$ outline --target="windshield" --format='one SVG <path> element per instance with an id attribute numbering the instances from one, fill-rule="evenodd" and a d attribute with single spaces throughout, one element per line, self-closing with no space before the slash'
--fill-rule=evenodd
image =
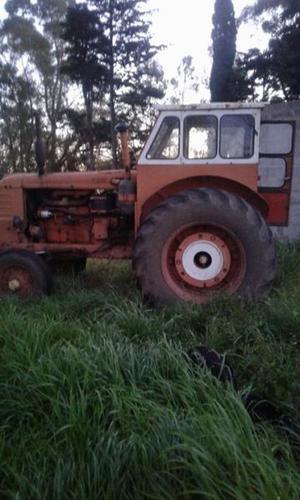
<path id="1" fill-rule="evenodd" d="M 178 118 L 173 116 L 167 116 L 162 122 L 158 132 L 147 154 L 147 159 L 176 159 L 179 154 L 179 138 L 180 122 Z"/>

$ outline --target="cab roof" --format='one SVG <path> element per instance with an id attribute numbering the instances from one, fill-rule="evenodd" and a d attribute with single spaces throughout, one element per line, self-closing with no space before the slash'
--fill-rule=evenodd
<path id="1" fill-rule="evenodd" d="M 220 110 L 224 109 L 225 110 L 229 109 L 233 110 L 244 109 L 261 109 L 265 107 L 268 103 L 252 103 L 232 102 L 234 103 L 228 102 L 219 103 L 213 102 L 215 103 L 202 103 L 185 105 L 181 104 L 182 105 L 174 104 L 167 104 L 157 105 L 156 108 L 159 111 L 179 111 L 212 110 Z"/>

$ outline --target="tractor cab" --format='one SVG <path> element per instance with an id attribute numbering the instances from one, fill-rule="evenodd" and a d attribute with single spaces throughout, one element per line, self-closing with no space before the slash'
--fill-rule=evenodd
<path id="1" fill-rule="evenodd" d="M 173 106 L 169 105 L 158 107 L 159 115 L 152 131 L 144 147 L 137 164 L 137 223 L 151 210 L 159 200 L 180 191 L 195 187 L 211 187 L 221 189 L 238 194 L 247 199 L 251 197 L 253 203 L 261 212 L 265 216 L 268 210 L 267 205 L 257 192 L 258 187 L 259 144 L 261 120 L 261 114 L 264 104 L 258 103 L 211 103 L 207 104 Z"/>
<path id="2" fill-rule="evenodd" d="M 295 114 L 286 104 L 242 103 L 211 103 L 207 104 L 173 106 L 167 105 L 158 107 L 159 114 L 154 127 L 144 147 L 138 162 L 138 173 L 137 177 L 138 191 L 137 203 L 139 216 L 153 207 L 153 196 L 159 191 L 161 196 L 194 186 L 217 187 L 240 195 L 255 205 L 272 226 L 287 226 L 289 221 L 289 213 L 292 183 L 294 156 L 294 138 L 296 125 Z M 140 200 L 148 200 L 142 207 Z"/>
<path id="3" fill-rule="evenodd" d="M 160 112 L 158 119 L 140 157 L 139 164 L 144 165 L 195 165 L 254 164 L 258 164 L 259 144 L 259 134 L 262 104 L 219 104 L 218 103 L 192 106 L 164 106 L 157 108 Z"/>

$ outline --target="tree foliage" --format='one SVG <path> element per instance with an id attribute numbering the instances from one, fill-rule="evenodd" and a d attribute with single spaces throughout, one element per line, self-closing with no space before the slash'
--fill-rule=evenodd
<path id="1" fill-rule="evenodd" d="M 258 0 L 254 5 L 246 8 L 243 12 L 240 20 L 244 22 L 255 19 L 261 21 L 263 30 L 271 36 L 267 50 L 260 52 L 251 50 L 244 58 L 244 62 L 248 72 L 255 81 L 256 85 L 261 85 L 263 89 L 263 99 L 282 98 L 286 100 L 298 99 L 300 96 L 300 4 L 299 0 Z"/>
<path id="2" fill-rule="evenodd" d="M 64 46 L 61 40 L 61 20 L 66 13 L 67 7 L 72 0 L 38 0 L 34 3 L 28 0 L 7 0 L 6 7 L 8 16 L 4 21 L 1 28 L 1 33 L 4 44 L 3 56 L 10 59 L 13 66 L 19 69 L 26 79 L 31 81 L 36 89 L 38 106 L 42 108 L 47 122 L 47 145 L 49 162 L 48 163 L 50 169 L 55 169 L 57 157 L 57 130 L 68 87 L 68 82 L 61 70 L 64 58 Z"/>
<path id="3" fill-rule="evenodd" d="M 170 82 L 172 87 L 172 93 L 171 102 L 175 104 L 184 104 L 186 99 L 186 95 L 190 92 L 197 92 L 199 88 L 200 84 L 198 76 L 196 75 L 194 63 L 192 55 L 188 55 L 183 57 L 177 69 L 177 77 L 173 77 Z"/>
<path id="4" fill-rule="evenodd" d="M 0 64 L 0 119 L 1 141 L 0 145 L 1 173 L 8 171 L 29 171 L 34 168 L 33 149 L 32 147 L 34 138 L 33 108 L 36 97 L 36 91 L 31 82 L 18 75 L 15 67 L 8 63 L 4 64 Z"/>
<path id="5" fill-rule="evenodd" d="M 112 152 L 113 164 L 117 161 L 117 143 L 114 128 L 118 119 L 126 119 L 132 126 L 132 133 L 136 146 L 143 139 L 152 116 L 149 105 L 164 95 L 163 72 L 154 59 L 159 48 L 152 44 L 150 34 L 150 16 L 146 8 L 148 0 L 91 0 L 77 4 L 74 0 L 7 0 L 6 5 L 7 16 L 0 26 L 2 49 L 0 56 L 1 72 L 0 98 L 2 105 L 0 116 L 0 153 L 8 170 L 27 170 L 32 168 L 33 117 L 36 109 L 41 109 L 48 156 L 48 169 L 57 170 L 68 168 L 99 168 L 99 157 L 109 159 L 109 148 Z M 24 132 L 21 139 L 20 125 L 21 121 Z M 9 84 L 14 90 L 14 97 L 9 90 Z"/>
<path id="6" fill-rule="evenodd" d="M 145 7 L 148 0 L 92 0 L 104 26 L 108 42 L 107 58 L 109 77 L 109 110 L 111 125 L 111 137 L 113 164 L 116 164 L 117 150 L 115 128 L 120 112 L 124 113 L 125 108 L 130 115 L 129 119 L 133 120 L 139 112 L 144 113 L 145 109 L 151 100 L 163 97 L 164 93 L 161 83 L 162 71 L 152 62 L 159 49 L 151 43 L 150 29 L 151 23 Z"/>
<path id="7" fill-rule="evenodd" d="M 163 95 L 162 72 L 153 59 L 159 48 L 152 45 L 149 29 L 151 24 L 147 19 L 147 13 L 143 8 L 146 0 L 93 0 L 92 5 L 82 4 L 69 8 L 65 24 L 63 37 L 67 44 L 67 58 L 65 70 L 73 81 L 81 85 L 85 106 L 88 135 L 89 137 L 91 163 L 94 162 L 94 145 L 96 132 L 102 131 L 107 133 L 107 121 L 111 124 L 108 138 L 111 146 L 113 165 L 117 164 L 117 146 L 115 128 L 117 121 L 122 118 L 134 125 L 132 132 L 135 138 L 141 138 L 143 131 L 139 132 L 140 123 L 139 116 L 144 115 L 152 99 L 160 99 Z"/>
<path id="8" fill-rule="evenodd" d="M 70 7 L 68 10 L 65 22 L 63 24 L 63 32 L 62 37 L 66 44 L 66 60 L 63 69 L 64 73 L 70 77 L 71 81 L 81 86 L 85 109 L 85 119 L 80 126 L 81 132 L 89 144 L 89 148 L 88 169 L 95 169 L 94 146 L 95 141 L 94 110 L 96 101 L 103 100 L 108 84 L 109 75 L 108 71 L 106 54 L 108 49 L 107 37 L 104 34 L 104 28 L 95 10 L 90 10 L 86 4 L 81 3 Z M 66 115 L 76 117 L 69 112 Z M 77 113 L 77 123 L 80 115 Z"/>

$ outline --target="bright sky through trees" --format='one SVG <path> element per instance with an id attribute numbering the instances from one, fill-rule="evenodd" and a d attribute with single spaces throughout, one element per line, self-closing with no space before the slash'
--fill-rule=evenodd
<path id="1" fill-rule="evenodd" d="M 164 69 L 167 80 L 177 76 L 177 68 L 184 56 L 191 55 L 199 78 L 208 80 L 212 63 L 209 53 L 211 42 L 212 18 L 215 0 L 148 0 L 149 9 L 154 9 L 152 17 L 153 24 L 152 29 L 155 43 L 163 44 L 169 46 L 156 57 Z M 267 44 L 267 36 L 261 31 L 260 26 L 250 23 L 241 27 L 238 33 L 237 46 L 238 51 L 245 52 L 251 47 L 265 48 Z M 233 0 L 236 17 L 238 17 L 245 6 L 253 4 L 255 0 Z M 209 90 L 204 88 L 204 83 L 199 90 L 201 99 L 210 99 Z M 0 19 L 5 16 L 5 0 L 0 0 Z M 195 95 L 191 94 L 188 99 L 195 101 Z"/>
<path id="2" fill-rule="evenodd" d="M 164 44 L 169 46 L 157 58 L 163 67 L 167 78 L 176 77 L 177 69 L 181 59 L 187 55 L 193 56 L 194 64 L 200 78 L 209 78 L 212 63 L 209 53 L 211 42 L 212 18 L 215 0 L 149 0 L 149 7 L 155 10 L 152 17 L 155 42 Z M 245 52 L 252 47 L 265 48 L 267 44 L 267 37 L 258 26 L 251 23 L 242 25 L 238 33 L 237 46 L 238 51 Z M 233 0 L 236 18 L 245 6 L 253 4 L 255 0 Z M 201 84 L 200 90 L 201 98 L 209 99 L 209 90 L 205 90 Z M 195 96 L 190 95 L 190 100 L 195 100 Z"/>

